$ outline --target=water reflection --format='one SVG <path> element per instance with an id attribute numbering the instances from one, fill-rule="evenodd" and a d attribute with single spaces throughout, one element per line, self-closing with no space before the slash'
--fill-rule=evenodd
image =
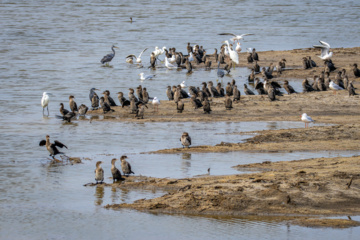
<path id="1" fill-rule="evenodd" d="M 104 188 L 105 190 L 104 186 L 102 186 L 98 184 L 95 188 L 95 195 L 94 193 L 95 199 L 95 205 L 99 206 L 103 204 L 104 192 Z"/>

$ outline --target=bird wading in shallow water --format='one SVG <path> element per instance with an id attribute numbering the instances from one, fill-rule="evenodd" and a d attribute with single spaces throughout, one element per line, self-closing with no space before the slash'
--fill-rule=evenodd
<path id="1" fill-rule="evenodd" d="M 191 144 L 191 138 L 187 132 L 184 132 L 181 137 L 180 140 L 183 146 L 183 148 L 185 147 L 189 148 L 189 147 Z"/>
<path id="2" fill-rule="evenodd" d="M 115 55 L 115 51 L 114 48 L 119 48 L 114 45 L 111 47 L 113 53 L 108 54 L 103 57 L 100 62 L 103 64 L 108 64 L 113 59 Z"/>
<path id="3" fill-rule="evenodd" d="M 104 180 L 104 171 L 101 166 L 102 162 L 103 163 L 102 161 L 98 161 L 96 164 L 95 175 L 95 180 L 97 185 L 100 182 L 102 184 Z"/>
<path id="4" fill-rule="evenodd" d="M 47 116 L 49 116 L 49 112 L 48 105 L 50 101 L 50 97 L 48 96 L 52 95 L 51 93 L 43 92 L 43 96 L 41 100 L 41 104 L 43 109 L 43 116 L 44 114 L 44 109 L 47 108 L 47 114 L 48 112 Z"/>
<path id="5" fill-rule="evenodd" d="M 121 167 L 124 175 L 128 177 L 130 174 L 134 174 L 135 173 L 131 170 L 131 166 L 130 163 L 126 161 L 127 156 L 123 155 L 123 157 L 122 155 L 120 159 L 121 161 Z"/>
<path id="6" fill-rule="evenodd" d="M 309 116 L 305 113 L 304 112 L 301 116 L 301 119 L 304 123 L 305 121 L 305 128 L 307 128 L 310 122 L 314 122 L 314 120 Z"/>
<path id="7" fill-rule="evenodd" d="M 63 148 L 63 147 L 67 148 L 67 146 L 60 142 L 56 140 L 52 144 L 50 141 L 50 136 L 48 135 L 46 135 L 46 140 L 42 140 L 40 141 L 39 146 L 46 146 L 46 148 L 50 154 L 49 156 L 50 156 L 54 159 L 55 159 L 55 155 L 60 154 L 65 154 L 57 149 L 57 147 Z"/>

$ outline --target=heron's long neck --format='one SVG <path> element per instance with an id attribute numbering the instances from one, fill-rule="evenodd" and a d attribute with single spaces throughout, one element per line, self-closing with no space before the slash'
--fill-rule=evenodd
<path id="1" fill-rule="evenodd" d="M 112 49 L 112 50 L 115 56 L 115 51 L 113 46 Z"/>

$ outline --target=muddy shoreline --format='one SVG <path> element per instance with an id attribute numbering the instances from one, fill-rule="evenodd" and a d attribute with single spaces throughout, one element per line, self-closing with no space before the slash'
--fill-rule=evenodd
<path id="1" fill-rule="evenodd" d="M 347 157 L 321 158 L 284 162 L 268 162 L 235 166 L 240 169 L 257 170 L 246 174 L 223 176 L 208 176 L 180 179 L 162 179 L 139 176 L 127 178 L 124 182 L 112 184 L 103 184 L 104 187 L 117 187 L 129 189 L 140 188 L 167 191 L 166 195 L 153 199 L 141 199 L 129 204 L 117 204 L 107 205 L 106 208 L 115 209 L 127 208 L 158 213 L 235 216 L 254 215 L 285 217 L 294 224 L 317 227 L 346 227 L 359 226 L 359 222 L 341 219 L 319 219 L 319 216 L 345 216 L 360 215 L 360 156 Z M 218 121 L 300 121 L 300 115 L 305 112 L 317 121 L 309 128 L 305 128 L 248 132 L 255 135 L 241 143 L 219 143 L 214 146 L 192 146 L 188 149 L 179 148 L 158 150 L 150 153 L 216 152 L 241 151 L 264 152 L 298 151 L 359 150 L 360 140 L 360 118 L 359 95 L 349 97 L 347 90 L 342 90 L 335 94 L 331 91 L 306 93 L 278 96 L 276 101 L 270 102 L 266 96 L 241 96 L 240 102 L 234 103 L 232 111 L 225 111 L 224 98 L 211 98 L 212 114 L 203 114 L 202 109 L 194 109 L 188 99 L 184 99 L 185 109 L 183 113 L 177 113 L 174 101 L 162 100 L 158 112 L 153 112 L 151 107 L 145 111 L 144 119 L 135 119 L 127 108 L 114 107 L 115 112 L 104 115 L 100 110 L 90 111 L 94 124 L 98 121 L 161 122 L 176 122 L 193 121 L 197 122 Z M 323 69 L 322 61 L 317 58 L 319 51 L 314 49 L 296 49 L 289 51 L 268 51 L 259 53 L 261 67 L 274 63 L 285 57 L 287 68 L 277 80 L 282 81 L 287 78 L 297 82 L 318 75 Z M 346 69 L 350 81 L 354 81 L 354 86 L 360 88 L 359 80 L 354 77 L 350 66 L 359 61 L 360 47 L 344 49 L 333 49 L 334 55 L 332 59 L 338 70 Z M 311 56 L 320 67 L 305 70 L 301 69 L 302 57 Z M 251 67 L 253 64 L 246 64 L 246 53 L 240 53 L 240 66 Z M 327 123 L 332 125 L 320 126 L 316 123 Z M 334 79 L 336 73 L 331 73 L 330 78 Z M 240 132 L 235 134 L 245 134 Z"/>

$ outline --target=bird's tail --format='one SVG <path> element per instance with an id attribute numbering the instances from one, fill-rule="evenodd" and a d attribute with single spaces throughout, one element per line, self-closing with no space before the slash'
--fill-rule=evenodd
<path id="1" fill-rule="evenodd" d="M 55 115 L 56 118 L 64 120 L 64 117 L 59 115 Z"/>
<path id="2" fill-rule="evenodd" d="M 136 174 L 132 171 L 131 170 L 130 174 L 133 173 L 131 174 Z"/>

